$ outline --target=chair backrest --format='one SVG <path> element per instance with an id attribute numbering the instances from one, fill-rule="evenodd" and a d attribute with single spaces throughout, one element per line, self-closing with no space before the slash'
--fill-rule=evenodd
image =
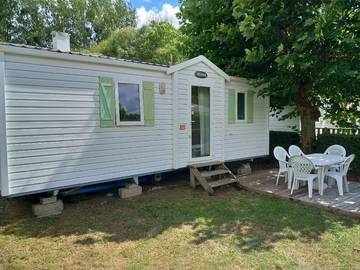
<path id="1" fill-rule="evenodd" d="M 355 155 L 353 154 L 349 156 L 345 159 L 345 160 L 340 167 L 341 168 L 340 171 L 344 174 L 342 175 L 347 175 L 347 173 L 349 169 L 350 165 L 354 159 L 355 157 Z"/>
<path id="2" fill-rule="evenodd" d="M 291 167 L 295 178 L 307 178 L 307 177 L 315 168 L 313 163 L 307 158 L 303 156 L 292 156 L 294 157 L 290 157 L 289 164 Z"/>
<path id="3" fill-rule="evenodd" d="M 342 157 L 346 157 L 346 150 L 343 146 L 335 144 L 336 145 L 332 145 L 328 147 L 324 153 L 328 155 L 337 155 Z"/>
<path id="4" fill-rule="evenodd" d="M 304 154 L 302 150 L 297 146 L 295 145 L 291 145 L 288 150 L 290 157 L 293 156 L 303 156 Z"/>
<path id="5" fill-rule="evenodd" d="M 276 146 L 273 151 L 274 157 L 278 160 L 282 161 L 286 161 L 286 160 L 289 156 L 287 152 L 284 148 L 280 146 Z"/>
<path id="6" fill-rule="evenodd" d="M 277 146 L 276 146 L 273 151 L 274 157 L 278 160 L 280 169 L 284 169 L 287 168 L 287 158 L 289 158 L 289 156 L 287 152 L 283 147 Z"/>

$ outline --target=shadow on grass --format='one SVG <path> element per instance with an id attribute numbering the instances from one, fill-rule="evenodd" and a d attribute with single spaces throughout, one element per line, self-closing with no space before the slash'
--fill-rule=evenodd
<path id="1" fill-rule="evenodd" d="M 194 245 L 200 245 L 210 240 L 226 239 L 243 251 L 248 252 L 254 250 L 269 250 L 273 248 L 275 243 L 285 240 L 307 242 L 319 241 L 326 232 L 334 232 L 359 224 L 354 219 L 337 217 L 323 212 L 316 208 L 285 201 L 259 196 L 242 191 L 238 192 L 228 189 L 221 191 L 215 196 L 210 197 L 201 191 L 193 191 L 186 187 L 181 187 L 171 190 L 159 190 L 131 200 L 122 200 L 97 196 L 93 196 L 89 199 L 75 204 L 66 204 L 64 213 L 58 217 L 39 219 L 17 215 L 10 217 L 0 222 L 0 234 L 11 235 L 21 238 L 33 238 L 73 236 L 73 243 L 79 245 L 92 245 L 98 242 L 120 242 L 153 238 L 165 231 L 186 226 L 191 229 L 192 236 L 190 241 Z"/>

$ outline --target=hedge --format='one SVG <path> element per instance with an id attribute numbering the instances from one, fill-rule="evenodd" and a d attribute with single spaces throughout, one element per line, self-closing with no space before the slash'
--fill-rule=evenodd
<path id="1" fill-rule="evenodd" d="M 281 146 L 288 150 L 289 146 L 294 144 L 295 145 L 299 145 L 300 143 L 300 137 L 299 133 L 295 132 L 274 131 L 273 131 L 270 131 L 270 145 L 269 154 L 273 159 L 273 149 L 277 146 Z"/>
<path id="2" fill-rule="evenodd" d="M 351 154 L 355 154 L 356 156 L 355 160 L 353 162 L 350 167 L 352 171 L 358 174 L 360 173 L 360 136 L 356 135 L 351 135 L 331 134 L 319 134 L 314 146 L 314 151 L 322 153 L 323 152 L 331 145 L 336 144 L 342 145 L 346 149 L 347 153 L 347 156 Z"/>

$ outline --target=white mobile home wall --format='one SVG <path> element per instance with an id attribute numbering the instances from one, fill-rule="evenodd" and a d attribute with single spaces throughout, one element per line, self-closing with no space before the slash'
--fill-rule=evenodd
<path id="1" fill-rule="evenodd" d="M 211 127 L 210 135 L 211 155 L 210 159 L 224 161 L 224 136 L 224 127 L 225 123 L 224 114 L 224 107 L 225 93 L 224 91 L 225 79 L 208 66 L 203 63 L 197 63 L 195 64 L 180 70 L 174 73 L 175 78 L 176 96 L 177 105 L 176 106 L 176 115 L 175 120 L 178 126 L 182 123 L 186 124 L 188 128 L 184 130 L 177 129 L 176 141 L 174 144 L 176 148 L 175 168 L 186 167 L 189 163 L 191 155 L 191 86 L 202 86 L 210 88 L 210 107 L 211 113 L 210 117 Z M 204 79 L 197 78 L 193 75 L 197 71 L 201 71 L 206 72 L 208 76 Z"/>
<path id="2" fill-rule="evenodd" d="M 254 100 L 254 119 L 253 123 L 248 123 L 245 121 L 237 121 L 233 124 L 229 124 L 227 120 L 225 123 L 225 133 L 224 146 L 225 160 L 231 160 L 244 159 L 250 157 L 258 157 L 270 154 L 269 153 L 269 126 L 268 119 L 269 98 L 256 97 L 258 90 L 248 84 L 246 80 L 241 78 L 231 77 L 231 81 L 227 83 L 225 91 L 232 89 L 246 93 L 250 90 L 256 92 Z M 226 101 L 225 106 L 225 119 L 228 119 L 228 104 Z"/>
<path id="3" fill-rule="evenodd" d="M 191 85 L 209 86 L 211 90 L 212 152 L 211 159 L 223 161 L 255 157 L 268 154 L 268 126 L 267 121 L 268 103 L 267 99 L 257 98 L 255 102 L 255 118 L 252 124 L 236 124 L 230 127 L 227 123 L 227 87 L 248 88 L 246 81 L 233 79 L 230 84 L 211 67 L 201 62 L 167 75 L 168 68 L 102 59 L 22 48 L 5 48 L 2 53 L 0 47 L 0 118 L 2 126 L 0 145 L 1 157 L 1 196 L 11 196 L 96 183 L 186 167 L 191 161 L 190 135 L 191 117 Z M 99 128 L 99 97 L 98 76 L 110 77 L 124 82 L 128 79 L 155 82 L 155 127 L 134 126 L 110 128 Z M 205 71 L 209 76 L 205 79 L 194 78 L 194 71 Z M 162 96 L 159 92 L 159 83 L 166 83 L 166 92 Z M 183 131 L 178 127 L 184 122 L 188 127 Z"/>
<path id="4" fill-rule="evenodd" d="M 6 113 L 8 172 L 9 193 L 13 194 L 82 184 L 165 170 L 172 168 L 172 89 L 171 78 L 162 72 L 106 66 L 57 60 L 5 54 L 6 76 L 5 96 L 6 100 Z M 147 81 L 154 81 L 156 86 L 161 82 L 166 83 L 167 91 L 165 95 L 159 95 L 159 91 L 155 91 L 155 112 L 156 122 L 155 127 L 133 127 L 99 128 L 99 117 L 98 76 L 105 76 L 126 81 L 129 77 Z"/>

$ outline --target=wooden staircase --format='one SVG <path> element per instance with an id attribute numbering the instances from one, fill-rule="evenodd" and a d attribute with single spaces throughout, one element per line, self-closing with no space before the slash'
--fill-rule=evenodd
<path id="1" fill-rule="evenodd" d="M 189 165 L 190 171 L 190 184 L 194 189 L 197 185 L 201 185 L 210 195 L 214 195 L 214 188 L 230 184 L 239 184 L 237 178 L 227 167 L 224 162 L 216 161 L 212 161 L 208 162 L 205 162 Z"/>

